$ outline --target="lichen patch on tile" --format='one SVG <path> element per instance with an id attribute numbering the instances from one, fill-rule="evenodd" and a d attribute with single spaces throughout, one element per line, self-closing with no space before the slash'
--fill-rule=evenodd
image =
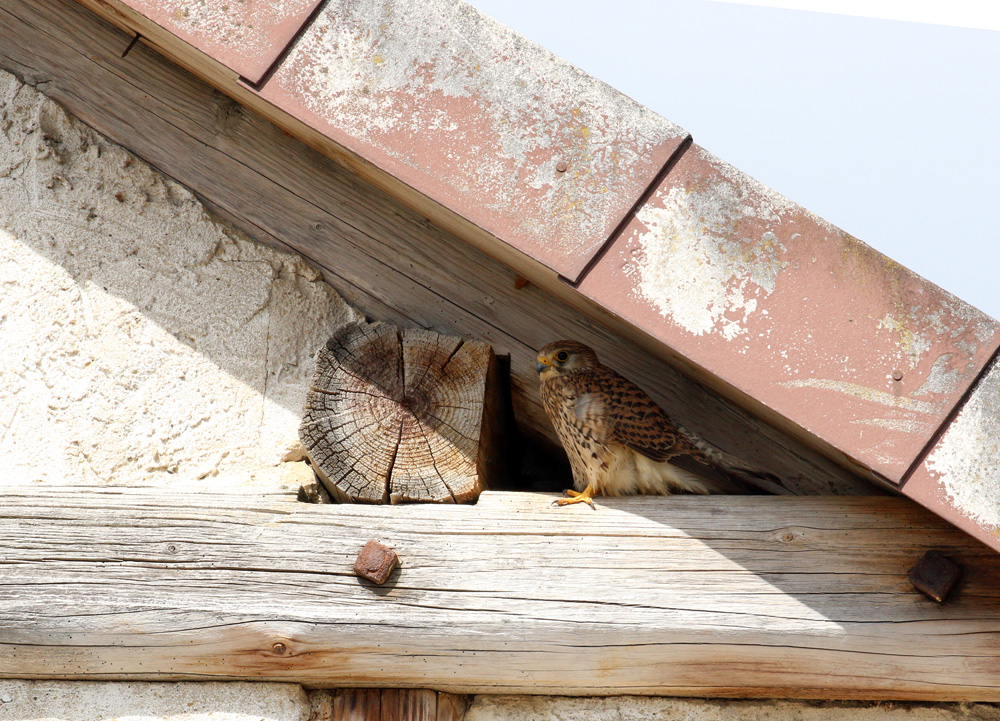
<path id="1" fill-rule="evenodd" d="M 691 191 L 675 188 L 664 199 L 662 208 L 647 205 L 638 212 L 637 219 L 646 229 L 639 234 L 641 254 L 632 270 L 638 274 L 637 291 L 658 308 L 660 313 L 696 336 L 717 330 L 727 341 L 747 332 L 745 322 L 756 310 L 759 298 L 773 292 L 777 274 L 787 264 L 779 259 L 780 243 L 773 232 L 766 231 L 757 238 L 733 239 L 729 233 L 736 218 L 740 215 L 739 200 L 726 191 L 732 186 L 723 186 L 708 192 Z"/>
<path id="2" fill-rule="evenodd" d="M 714 378 L 721 379 L 887 479 L 901 480 L 1000 343 L 1000 324 L 695 145 L 684 154 L 578 287 L 585 295 L 683 355 Z"/>
<path id="3" fill-rule="evenodd" d="M 320 0 L 232 0 L 228 2 L 218 2 L 214 0 L 121 0 L 128 6 L 244 77 L 256 83 L 272 65 L 305 22 Z"/>
<path id="4" fill-rule="evenodd" d="M 980 525 L 1000 531 L 1000 364 L 994 364 L 993 368 L 978 385 L 926 461 L 927 468 L 936 475 L 950 502 L 957 510 Z"/>

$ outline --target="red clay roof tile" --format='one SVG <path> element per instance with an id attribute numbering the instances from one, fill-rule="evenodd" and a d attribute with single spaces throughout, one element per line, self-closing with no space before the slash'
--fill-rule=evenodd
<path id="1" fill-rule="evenodd" d="M 234 0 L 230 2 L 192 2 L 188 0 L 120 0 L 127 6 L 141 14 L 251 82 L 259 82 L 299 31 L 310 15 L 319 4 L 321 0 Z"/>
<path id="2" fill-rule="evenodd" d="M 581 292 L 753 399 L 892 481 L 899 482 L 1000 344 L 1000 325 L 992 319 L 695 145 L 689 149 L 578 287 Z"/>
<path id="3" fill-rule="evenodd" d="M 422 1 L 357 3 L 335 0 L 326 5 L 260 92 L 262 97 L 427 196 L 570 280 L 575 280 L 688 136 L 682 129 L 465 4 Z"/>

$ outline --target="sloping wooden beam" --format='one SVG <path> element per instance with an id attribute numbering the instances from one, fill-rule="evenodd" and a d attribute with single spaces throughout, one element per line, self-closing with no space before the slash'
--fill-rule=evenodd
<path id="1" fill-rule="evenodd" d="M 242 679 L 293 681 L 313 687 L 423 687 L 456 693 L 629 694 L 999 701 L 1000 697 L 1000 557 L 904 498 L 857 498 L 672 497 L 611 500 L 589 507 L 556 508 L 545 494 L 485 493 L 477 506 L 410 506 L 310 505 L 282 495 L 247 496 L 72 487 L 6 489 L 0 504 L 0 676 L 17 678 Z M 965 566 L 965 581 L 941 606 L 912 591 L 906 573 L 927 548 L 936 548 Z M 373 587 L 350 572 L 357 552 L 372 537 L 396 549 L 403 564 L 385 587 Z"/>

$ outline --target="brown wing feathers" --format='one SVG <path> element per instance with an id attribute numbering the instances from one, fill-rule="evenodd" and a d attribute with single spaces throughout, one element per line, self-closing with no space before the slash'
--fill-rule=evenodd
<path id="1" fill-rule="evenodd" d="M 677 433 L 669 417 L 636 385 L 607 367 L 594 371 L 596 383 L 603 387 L 615 389 L 617 402 L 605 404 L 604 413 L 610 420 L 605 441 L 625 446 L 653 460 L 661 462 L 680 454 L 702 455 L 683 435 Z"/>

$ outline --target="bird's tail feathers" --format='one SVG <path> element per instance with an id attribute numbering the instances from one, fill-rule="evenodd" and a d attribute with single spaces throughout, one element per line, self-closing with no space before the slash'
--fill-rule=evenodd
<path id="1" fill-rule="evenodd" d="M 683 430 L 710 462 L 714 470 L 724 475 L 737 490 L 724 490 L 723 493 L 765 493 L 777 495 L 794 495 L 794 491 L 787 488 L 779 476 L 763 470 L 733 455 L 721 450 L 689 431 Z M 691 471 L 697 474 L 700 469 L 689 464 L 684 464 Z M 696 464 L 704 469 L 704 464 Z"/>

